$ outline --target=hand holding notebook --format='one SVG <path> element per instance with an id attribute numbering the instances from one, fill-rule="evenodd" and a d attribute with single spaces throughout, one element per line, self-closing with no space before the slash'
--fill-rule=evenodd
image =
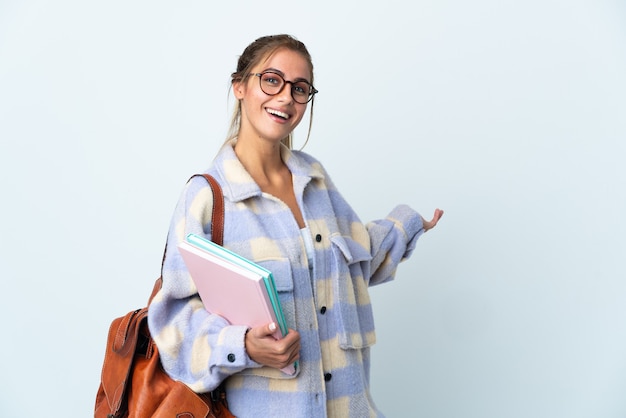
<path id="1" fill-rule="evenodd" d="M 283 338 L 279 340 L 275 340 L 272 335 L 275 329 L 276 325 L 273 323 L 264 326 L 250 329 L 246 334 L 245 339 L 245 348 L 251 358 L 258 363 L 277 369 L 279 369 L 288 374 L 292 375 L 295 370 L 292 365 L 297 362 L 300 351 L 300 336 L 297 331 L 290 329 L 288 334 Z"/>
<path id="2" fill-rule="evenodd" d="M 185 241 L 179 243 L 179 249 L 198 291 L 200 297 L 207 311 L 224 317 L 231 325 L 245 325 L 251 328 L 263 326 L 273 323 L 277 325 L 273 337 L 278 340 L 287 335 L 288 330 L 275 287 L 272 273 L 258 265 L 200 236 L 193 234 L 188 234 Z M 281 370 L 288 374 L 294 374 L 297 363 Z"/>

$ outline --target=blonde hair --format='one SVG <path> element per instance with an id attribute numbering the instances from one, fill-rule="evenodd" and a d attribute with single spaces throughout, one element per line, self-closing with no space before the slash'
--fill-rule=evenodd
<path id="1" fill-rule="evenodd" d="M 313 84 L 313 65 L 311 57 L 305 45 L 300 41 L 290 35 L 284 34 L 260 37 L 246 47 L 244 51 L 238 60 L 237 70 L 231 74 L 231 89 L 233 83 L 241 81 L 251 72 L 252 68 L 264 60 L 270 57 L 280 49 L 288 49 L 300 53 L 307 61 L 309 65 L 311 73 L 311 84 Z M 234 109 L 226 141 L 227 142 L 237 137 L 239 133 L 241 125 L 241 103 L 238 99 Z M 309 124 L 307 136 L 304 146 L 308 141 L 312 126 L 314 96 L 311 102 Z M 290 149 L 292 148 L 292 132 L 281 142 Z"/>

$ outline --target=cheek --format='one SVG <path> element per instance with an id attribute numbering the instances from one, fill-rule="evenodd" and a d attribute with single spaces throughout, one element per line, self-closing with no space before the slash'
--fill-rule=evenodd
<path id="1" fill-rule="evenodd" d="M 261 106 L 272 98 L 264 94 L 263 92 L 259 91 L 260 89 L 251 88 L 248 86 L 247 88 L 243 87 L 240 91 L 234 92 L 236 93 L 235 97 L 240 100 L 242 104 L 247 104 L 248 107 L 255 106 Z"/>
<path id="2" fill-rule="evenodd" d="M 250 80 L 246 80 L 248 81 L 244 81 L 237 83 L 233 83 L 233 93 L 235 97 L 239 100 L 241 100 L 245 98 L 250 95 L 250 93 L 254 91 L 251 87 L 250 84 Z"/>
<path id="3" fill-rule="evenodd" d="M 300 122 L 303 118 L 306 112 L 307 112 L 307 106 L 306 105 L 301 108 L 303 109 L 299 109 L 297 117 L 297 122 L 300 123 Z"/>

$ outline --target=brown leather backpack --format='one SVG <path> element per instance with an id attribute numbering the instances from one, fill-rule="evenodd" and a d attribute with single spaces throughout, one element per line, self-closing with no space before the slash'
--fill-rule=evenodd
<path id="1" fill-rule="evenodd" d="M 163 369 L 160 360 L 157 347 L 149 332 L 147 320 L 148 310 L 147 306 L 115 319 L 110 326 L 99 388 L 97 393 L 94 418 L 139 418 L 148 417 L 207 418 L 234 418 L 228 408 L 225 391 L 222 386 L 208 394 L 197 394 L 182 382 L 171 379 Z M 214 198 L 212 217 L 212 240 L 221 245 L 223 241 L 224 207 L 222 189 L 214 178 L 206 174 L 202 176 L 210 183 Z M 148 305 L 161 287 L 163 278 L 159 277 L 155 283 Z"/>

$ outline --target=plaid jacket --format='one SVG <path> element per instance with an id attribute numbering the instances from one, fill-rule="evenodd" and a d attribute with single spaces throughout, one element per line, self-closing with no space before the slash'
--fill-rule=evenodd
<path id="1" fill-rule="evenodd" d="M 195 177 L 187 183 L 175 210 L 169 231 L 167 251 L 163 271 L 163 287 L 150 306 L 149 326 L 159 349 L 164 368 L 174 378 L 184 382 L 197 392 L 211 391 L 225 379 L 230 408 L 237 417 L 382 417 L 371 398 L 369 389 L 370 347 L 375 341 L 374 321 L 367 287 L 393 280 L 398 263 L 409 256 L 423 230 L 421 216 L 407 206 L 397 206 L 386 218 L 364 225 L 334 186 L 321 164 L 307 154 L 282 148 L 282 157 L 292 174 L 295 194 L 314 243 L 314 264 L 309 265 L 304 244 L 296 221 L 287 205 L 275 197 L 263 193 L 236 157 L 231 143 L 222 148 L 208 172 L 222 185 L 225 199 L 224 246 L 272 271 L 288 326 L 301 334 L 301 350 L 298 372 L 294 377 L 260 365 L 249 358 L 244 347 L 245 327 L 228 325 L 222 318 L 205 311 L 176 246 L 189 232 L 210 238 L 212 198 L 210 187 L 202 177 Z"/>

